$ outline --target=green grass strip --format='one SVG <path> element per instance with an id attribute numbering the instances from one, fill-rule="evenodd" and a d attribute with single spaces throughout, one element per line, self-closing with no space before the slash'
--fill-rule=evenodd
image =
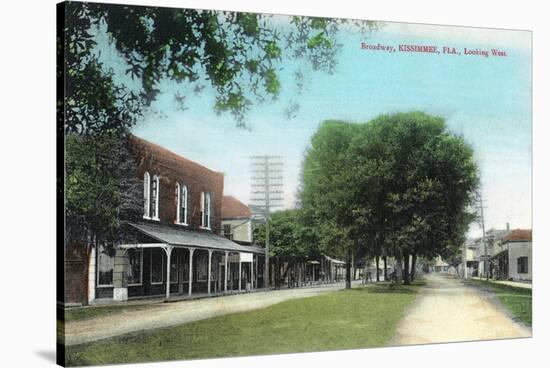
<path id="1" fill-rule="evenodd" d="M 67 365 L 92 365 L 239 356 L 281 353 L 307 352 L 384 346 L 392 338 L 396 326 L 406 309 L 415 299 L 418 289 L 418 285 L 394 287 L 387 284 L 334 292 L 312 297 L 286 301 L 263 309 L 223 316 L 172 327 L 125 335 L 85 344 L 67 347 Z"/>
<path id="2" fill-rule="evenodd" d="M 512 315 L 517 321 L 521 322 L 527 326 L 532 326 L 532 290 L 530 289 L 500 284 L 494 282 L 481 280 L 467 280 L 468 284 L 482 289 L 495 295 L 502 304 Z"/>

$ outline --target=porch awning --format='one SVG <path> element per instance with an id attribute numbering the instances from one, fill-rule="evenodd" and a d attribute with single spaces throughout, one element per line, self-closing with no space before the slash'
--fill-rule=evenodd
<path id="1" fill-rule="evenodd" d="M 184 229 L 177 229 L 171 226 L 158 224 L 142 223 L 128 223 L 128 225 L 136 229 L 140 232 L 154 239 L 159 242 L 177 246 L 185 246 L 236 252 L 247 252 L 265 254 L 264 248 L 253 246 L 244 246 L 236 243 L 226 238 L 210 232 L 195 231 Z"/>

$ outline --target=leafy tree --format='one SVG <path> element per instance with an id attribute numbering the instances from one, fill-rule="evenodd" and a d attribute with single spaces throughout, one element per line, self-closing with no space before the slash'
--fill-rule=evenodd
<path id="1" fill-rule="evenodd" d="M 405 283 L 409 282 L 408 264 L 410 254 L 415 261 L 417 255 L 428 257 L 452 255 L 463 240 L 468 226 L 474 217 L 467 211 L 479 181 L 472 149 L 459 137 L 446 130 L 444 119 L 418 112 L 383 115 L 365 124 L 353 124 L 342 122 L 324 122 L 315 135 L 305 158 L 304 186 L 302 197 L 304 208 L 314 212 L 320 229 L 331 228 L 336 234 L 345 233 L 347 242 L 343 241 L 337 244 L 348 251 L 354 247 L 364 248 L 363 253 L 394 255 L 397 261 L 397 279 L 401 280 L 401 267 L 405 258 Z M 321 230 L 324 238 L 331 238 Z"/>
<path id="2" fill-rule="evenodd" d="M 317 242 L 317 236 L 314 227 L 310 226 L 306 223 L 301 210 L 295 209 L 274 212 L 270 218 L 270 256 L 275 257 L 291 257 L 298 261 L 302 261 L 318 255 Z M 260 224 L 255 230 L 254 238 L 257 243 L 261 244 L 265 243 L 265 224 Z"/>
<path id="3" fill-rule="evenodd" d="M 319 256 L 320 254 L 318 247 L 318 236 L 315 228 L 308 221 L 302 210 L 296 209 L 279 211 L 272 214 L 270 218 L 270 257 L 274 257 L 277 264 L 280 259 L 285 260 L 287 264 L 285 273 L 292 269 L 294 265 Z M 265 239 L 266 225 L 262 224 L 255 229 L 254 239 L 258 244 L 265 244 Z"/>
<path id="4" fill-rule="evenodd" d="M 81 244 L 88 246 L 94 246 L 100 242 L 106 241 L 111 242 L 117 238 L 117 230 L 122 219 L 128 220 L 137 219 L 142 212 L 143 205 L 142 198 L 142 188 L 138 180 L 134 162 L 130 157 L 128 141 L 120 138 L 118 134 L 111 132 L 106 132 L 101 135 L 82 136 L 75 134 L 66 135 L 65 145 L 66 169 L 65 193 L 66 199 L 66 229 L 67 243 L 69 247 Z"/>
<path id="5" fill-rule="evenodd" d="M 383 158 L 385 165 L 380 166 L 380 170 L 371 172 L 382 177 L 383 198 L 379 211 L 389 211 L 385 218 L 385 230 L 391 251 L 397 258 L 398 264 L 405 260 L 405 282 L 409 283 L 409 255 L 430 257 L 451 254 L 463 241 L 468 225 L 474 219 L 467 210 L 478 183 L 477 168 L 473 160 L 473 152 L 463 139 L 447 131 L 443 119 L 418 112 L 380 116 L 368 124 L 370 140 L 380 151 L 378 156 Z M 351 151 L 351 157 L 362 157 L 362 151 Z M 356 183 L 364 182 L 359 176 Z"/>
<path id="6" fill-rule="evenodd" d="M 300 195 L 303 209 L 313 220 L 318 230 L 321 250 L 326 254 L 346 257 L 346 287 L 351 287 L 350 271 L 352 254 L 358 247 L 361 236 L 360 220 L 356 214 L 360 209 L 349 192 L 349 176 L 352 170 L 349 165 L 348 152 L 353 136 L 359 132 L 361 126 L 340 121 L 325 121 L 319 128 L 312 138 L 311 145 L 307 151 L 304 159 L 303 186 Z"/>
<path id="7" fill-rule="evenodd" d="M 156 98 L 160 92 L 160 82 L 167 81 L 190 86 L 199 94 L 208 84 L 216 95 L 214 108 L 218 113 L 229 112 L 234 116 L 239 126 L 245 127 L 244 116 L 253 104 L 276 98 L 282 89 L 280 74 L 283 63 L 294 60 L 304 60 L 312 69 L 332 73 L 335 69 L 338 51 L 342 47 L 337 41 L 337 35 L 344 25 L 365 33 L 378 27 L 375 22 L 294 16 L 287 27 L 278 26 L 278 20 L 271 15 L 203 10 L 71 2 L 66 2 L 65 13 L 59 15 L 65 19 L 64 29 L 59 35 L 59 53 L 63 52 L 63 67 L 59 67 L 59 77 L 65 78 L 65 95 L 60 97 L 59 106 L 65 106 L 64 123 L 66 131 L 82 133 L 95 132 L 107 128 L 123 129 L 132 126 L 143 112 Z M 96 35 L 106 33 L 127 66 L 125 73 L 137 81 L 140 88 L 130 88 L 117 79 L 111 65 L 104 64 L 97 49 Z M 176 104 L 184 103 L 186 96 L 178 91 L 174 96 Z M 297 71 L 297 80 L 304 76 L 301 71 Z"/>

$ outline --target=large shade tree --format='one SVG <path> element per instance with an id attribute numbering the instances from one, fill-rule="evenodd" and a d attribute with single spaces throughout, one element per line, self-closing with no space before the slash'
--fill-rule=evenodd
<path id="1" fill-rule="evenodd" d="M 384 115 L 370 122 L 372 141 L 384 148 L 383 155 L 388 164 L 381 173 L 389 180 L 384 180 L 385 208 L 389 210 L 387 225 L 392 250 L 398 261 L 405 260 L 405 282 L 409 282 L 409 255 L 421 255 L 427 257 L 452 255 L 463 242 L 467 228 L 473 217 L 468 211 L 474 192 L 478 185 L 478 171 L 473 158 L 473 151 L 463 138 L 452 133 L 447 129 L 443 118 L 431 116 L 421 112 Z M 353 157 L 361 152 L 352 152 Z"/>
<path id="2" fill-rule="evenodd" d="M 418 255 L 427 257 L 452 255 L 463 241 L 467 227 L 474 217 L 467 211 L 479 180 L 472 150 L 462 138 L 451 133 L 446 127 L 443 119 L 418 112 L 383 115 L 365 124 L 354 124 L 343 122 L 324 122 L 314 136 L 305 158 L 302 199 L 304 208 L 314 213 L 320 229 L 333 228 L 335 234 L 346 234 L 345 241 L 333 242 L 336 246 L 349 251 L 353 246 L 361 248 L 368 254 L 387 254 L 395 256 L 397 261 L 397 278 L 401 281 L 403 260 L 405 265 L 405 282 L 409 282 L 409 256 L 413 255 L 413 263 Z"/>
<path id="3" fill-rule="evenodd" d="M 302 186 L 300 194 L 302 209 L 316 225 L 320 238 L 320 248 L 325 253 L 333 256 L 346 258 L 346 288 L 351 287 L 350 271 L 352 254 L 362 240 L 361 221 L 356 214 L 360 210 L 350 194 L 349 178 L 353 169 L 350 165 L 348 154 L 353 137 L 360 132 L 362 126 L 339 121 L 325 121 L 311 139 L 311 144 L 306 153 L 303 166 Z"/>

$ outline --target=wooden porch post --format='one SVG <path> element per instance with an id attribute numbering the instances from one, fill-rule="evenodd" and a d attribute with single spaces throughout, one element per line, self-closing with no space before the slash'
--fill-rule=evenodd
<path id="1" fill-rule="evenodd" d="M 193 254 L 195 249 L 193 248 L 188 248 L 189 250 L 189 276 L 188 295 L 190 296 L 192 295 L 192 291 L 193 273 L 193 269 L 192 271 L 193 263 Z"/>
<path id="2" fill-rule="evenodd" d="M 225 274 L 224 281 L 224 292 L 227 293 L 228 275 L 228 253 L 229 252 L 225 251 L 225 266 L 224 270 Z"/>
<path id="3" fill-rule="evenodd" d="M 239 276 L 238 278 L 239 282 L 238 291 L 241 292 L 241 276 L 242 270 L 241 255 L 239 251 Z"/>
<path id="4" fill-rule="evenodd" d="M 165 249 L 167 257 L 167 261 L 166 268 L 167 266 L 166 273 L 166 298 L 167 300 L 170 296 L 170 262 L 171 258 L 172 246 L 168 245 Z"/>
<path id="5" fill-rule="evenodd" d="M 251 288 L 253 291 L 254 287 L 254 256 L 252 253 L 252 262 L 250 266 L 250 278 Z"/>
<path id="6" fill-rule="evenodd" d="M 212 250 L 209 249 L 208 252 L 208 277 L 208 281 L 207 290 L 209 296 L 211 293 L 211 264 Z"/>

